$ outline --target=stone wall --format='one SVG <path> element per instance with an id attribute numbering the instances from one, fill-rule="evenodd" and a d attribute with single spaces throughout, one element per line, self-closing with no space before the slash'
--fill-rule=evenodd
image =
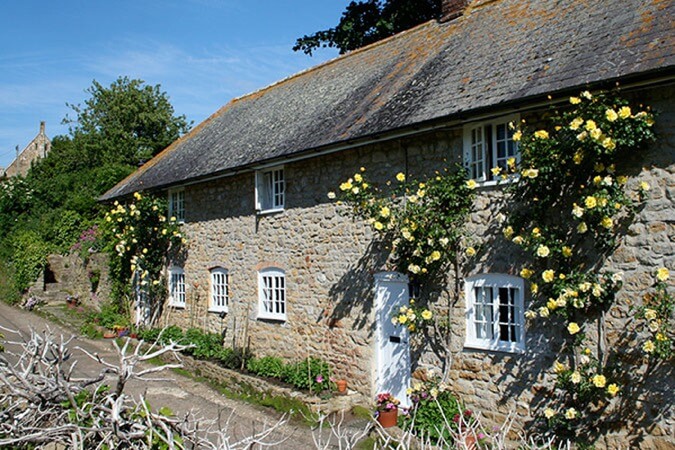
<path id="1" fill-rule="evenodd" d="M 374 272 L 387 269 L 385 253 L 366 226 L 343 214 L 344 208 L 327 199 L 326 193 L 364 166 L 373 182 L 382 182 L 400 171 L 414 177 L 459 162 L 462 152 L 462 128 L 456 128 L 368 146 L 285 165 L 286 191 L 285 211 L 276 214 L 254 215 L 254 173 L 241 174 L 207 183 L 185 187 L 186 221 L 184 228 L 189 241 L 186 261 L 177 262 L 184 266 L 188 301 L 184 309 L 166 307 L 163 322 L 226 332 L 226 343 L 250 349 L 256 356 L 273 355 L 295 360 L 311 356 L 320 357 L 334 365 L 337 376 L 348 378 L 352 387 L 367 395 L 374 395 L 374 321 L 372 284 Z M 629 188 L 644 180 L 652 185 L 651 198 L 611 259 L 606 262 L 606 269 L 625 272 L 625 284 L 616 306 L 608 314 L 609 339 L 617 339 L 634 350 L 639 338 L 630 332 L 627 300 L 638 301 L 652 282 L 656 267 L 675 268 L 675 164 L 673 86 L 633 94 L 659 111 L 658 124 L 659 141 L 642 160 L 626 161 L 624 169 L 631 175 Z M 465 304 L 460 292 L 459 302 L 448 310 L 455 279 L 449 273 L 448 288 L 426 293 L 436 299 L 439 315 L 450 313 L 449 373 L 452 384 L 467 406 L 482 411 L 489 421 L 499 424 L 512 409 L 518 413 L 518 423 L 528 423 L 540 416 L 553 380 L 552 366 L 557 349 L 550 346 L 556 336 L 555 328 L 534 324 L 526 332 L 526 353 L 516 354 L 465 349 Z M 616 402 L 621 414 L 610 420 L 607 433 L 599 436 L 599 445 L 614 448 L 630 433 L 631 445 L 647 448 L 673 444 L 673 367 L 659 369 L 638 390 Z M 498 213 L 502 192 L 501 188 L 482 188 L 468 230 L 484 250 L 472 265 L 462 268 L 461 278 L 482 273 L 518 274 L 524 262 L 522 255 L 501 237 Z M 282 322 L 257 320 L 258 294 L 257 271 L 270 265 L 286 270 L 288 321 Z M 230 312 L 223 318 L 208 312 L 209 268 L 224 267 L 230 274 Z M 442 366 L 444 360 L 429 350 L 418 359 L 420 365 Z M 638 373 L 648 369 L 638 365 Z"/>
<path id="2" fill-rule="evenodd" d="M 75 254 L 63 255 L 48 255 L 46 268 L 36 282 L 29 289 L 27 295 L 36 297 L 48 303 L 64 302 L 67 296 L 76 296 L 80 302 L 94 308 L 98 308 L 102 300 L 110 299 L 111 283 L 109 277 L 108 259 L 107 255 L 100 253 L 94 253 L 84 262 L 80 256 Z"/>

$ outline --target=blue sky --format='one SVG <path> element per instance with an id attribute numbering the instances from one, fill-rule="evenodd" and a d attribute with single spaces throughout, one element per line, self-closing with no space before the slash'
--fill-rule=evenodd
<path id="1" fill-rule="evenodd" d="M 60 123 L 69 111 L 66 103 L 79 104 L 87 98 L 85 91 L 94 79 L 107 86 L 119 76 L 139 78 L 152 85 L 159 84 L 169 96 L 177 114 L 184 114 L 196 125 L 232 98 L 245 94 L 338 55 L 334 49 L 321 50 L 312 57 L 290 50 L 296 38 L 335 25 L 350 0 L 11 0 L 3 0 L 0 9 L 0 147 L 0 166 L 7 167 L 14 158 L 16 145 L 23 149 L 38 132 L 40 120 L 46 121 L 47 135 L 67 134 L 67 126 Z"/>

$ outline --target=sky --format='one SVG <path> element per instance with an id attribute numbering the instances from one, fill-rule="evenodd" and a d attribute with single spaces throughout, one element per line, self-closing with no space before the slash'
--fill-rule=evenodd
<path id="1" fill-rule="evenodd" d="M 296 38 L 335 26 L 350 0 L 0 0 L 0 167 L 7 167 L 15 157 L 15 147 L 23 148 L 38 134 L 40 121 L 46 121 L 46 132 L 49 137 L 68 133 L 68 126 L 61 123 L 66 116 L 74 117 L 67 104 L 83 104 L 93 79 L 107 87 L 120 76 L 142 79 L 149 85 L 159 85 L 168 95 L 177 115 L 183 114 L 197 125 L 231 99 L 251 92 L 338 55 L 335 49 L 322 49 L 311 57 L 291 50 Z"/>

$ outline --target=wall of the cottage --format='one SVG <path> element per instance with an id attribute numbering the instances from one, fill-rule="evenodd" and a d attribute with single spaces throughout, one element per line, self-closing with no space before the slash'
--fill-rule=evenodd
<path id="1" fill-rule="evenodd" d="M 327 199 L 326 193 L 364 166 L 373 182 L 382 182 L 400 171 L 413 175 L 439 169 L 459 160 L 462 150 L 462 132 L 460 128 L 382 144 L 371 145 L 285 166 L 286 206 L 282 213 L 258 216 L 254 215 L 254 177 L 252 172 L 186 188 L 186 233 L 189 239 L 188 256 L 184 264 L 188 295 L 186 309 L 167 308 L 162 320 L 168 323 L 226 331 L 226 342 L 250 349 L 255 355 L 277 355 L 291 360 L 315 355 L 333 363 L 337 375 L 349 378 L 351 387 L 372 395 L 374 360 L 372 294 L 372 275 L 386 265 L 371 232 L 360 222 L 338 213 L 345 208 Z M 625 282 L 618 304 L 608 313 L 609 340 L 622 342 L 628 349 L 625 356 L 635 362 L 640 340 L 631 332 L 631 321 L 627 313 L 629 300 L 637 303 L 652 283 L 656 267 L 675 268 L 675 111 L 673 107 L 673 85 L 631 94 L 660 111 L 657 126 L 659 140 L 644 158 L 625 162 L 621 169 L 631 174 L 629 188 L 644 180 L 652 186 L 650 199 L 640 212 L 615 254 L 606 263 L 607 270 L 625 272 Z M 450 380 L 465 404 L 482 412 L 489 420 L 499 424 L 512 409 L 525 422 L 541 415 L 552 385 L 552 365 L 555 359 L 555 327 L 538 324 L 528 326 L 524 355 L 464 349 L 465 329 L 465 308 L 463 294 L 450 312 Z M 623 413 L 610 420 L 608 428 L 624 429 L 601 437 L 609 448 L 625 445 L 626 427 L 632 436 L 646 435 L 631 443 L 645 448 L 673 444 L 672 406 L 675 402 L 672 367 L 657 367 L 642 388 L 616 401 Z M 474 260 L 462 268 L 463 277 L 484 273 L 518 274 L 525 261 L 519 251 L 501 237 L 498 210 L 502 193 L 501 188 L 481 188 L 475 211 L 469 224 L 471 239 L 483 249 Z M 268 266 L 280 267 L 286 271 L 288 319 L 285 323 L 256 320 L 258 304 L 258 270 Z M 230 271 L 230 311 L 223 320 L 208 311 L 209 268 L 220 266 Z M 429 350 L 419 359 L 422 365 L 441 366 L 441 357 Z M 448 291 L 431 293 L 447 306 L 454 284 L 453 274 L 449 274 Z M 638 364 L 633 376 L 646 370 L 646 366 Z"/>
<path id="2" fill-rule="evenodd" d="M 327 193 L 365 166 L 372 181 L 382 183 L 400 171 L 412 173 L 423 167 L 436 169 L 447 164 L 451 148 L 459 150 L 460 132 L 453 131 L 400 142 L 395 145 L 374 145 L 310 160 L 285 165 L 286 195 L 284 212 L 255 216 L 254 211 L 254 175 L 250 173 L 185 188 L 186 217 L 185 229 L 189 240 L 187 256 L 184 266 L 187 289 L 186 309 L 167 308 L 162 320 L 186 327 L 199 327 L 219 332 L 225 330 L 227 344 L 250 349 L 256 355 L 275 355 L 291 360 L 314 356 L 330 361 L 337 375 L 349 379 L 351 388 L 370 394 L 373 368 L 373 274 L 384 267 L 384 262 L 371 233 L 362 221 L 354 221 L 338 212 L 345 209 L 327 198 Z M 258 309 L 258 270 L 267 267 L 279 267 L 286 273 L 287 322 L 256 320 Z M 229 313 L 222 321 L 218 314 L 208 312 L 210 277 L 209 268 L 220 267 L 229 270 L 230 304 Z"/>

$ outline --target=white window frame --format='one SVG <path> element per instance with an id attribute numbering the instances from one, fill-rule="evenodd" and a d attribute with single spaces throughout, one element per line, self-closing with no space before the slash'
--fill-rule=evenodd
<path id="1" fill-rule="evenodd" d="M 172 189 L 168 191 L 168 217 L 175 217 L 178 223 L 184 223 L 185 219 L 185 192 L 184 188 L 180 188 L 176 189 Z"/>
<path id="2" fill-rule="evenodd" d="M 221 267 L 215 267 L 210 270 L 210 299 L 209 312 L 228 312 L 229 306 L 229 272 L 225 269 Z"/>
<path id="3" fill-rule="evenodd" d="M 260 270 L 258 273 L 259 298 L 258 319 L 263 319 L 287 321 L 287 309 L 288 305 L 285 273 L 282 269 L 271 267 Z"/>
<path id="4" fill-rule="evenodd" d="M 494 185 L 502 181 L 493 177 L 491 169 L 498 166 L 505 168 L 507 159 L 513 156 L 520 163 L 520 151 L 517 143 L 510 138 L 514 131 L 509 127 L 509 123 L 518 124 L 520 119 L 519 114 L 514 114 L 487 121 L 473 122 L 465 125 L 463 134 L 464 164 L 469 178 L 485 186 Z M 497 139 L 497 127 L 503 127 L 508 137 L 504 139 Z M 498 150 L 500 144 L 505 146 L 505 156 L 499 157 Z M 491 127 L 492 132 L 489 143 L 486 134 L 487 127 Z M 514 154 L 509 153 L 509 142 L 514 144 Z"/>
<path id="5" fill-rule="evenodd" d="M 169 268 L 168 274 L 169 282 L 169 306 L 180 308 L 185 308 L 186 304 L 186 292 L 185 273 L 183 268 L 176 266 Z"/>
<path id="6" fill-rule="evenodd" d="M 270 168 L 256 171 L 255 175 L 256 177 L 255 189 L 256 203 L 256 211 L 259 213 L 270 213 L 283 211 L 285 206 L 285 188 L 286 184 L 285 179 L 284 166 L 277 166 Z"/>
<path id="7" fill-rule="evenodd" d="M 524 285 L 524 280 L 520 277 L 503 274 L 482 274 L 465 279 L 466 316 L 466 335 L 465 348 L 470 348 L 518 353 L 525 352 Z M 478 301 L 476 297 L 477 289 L 483 295 L 491 293 L 491 298 L 482 297 L 485 301 Z M 505 341 L 501 339 L 500 331 L 504 331 L 510 335 Z M 492 311 L 481 310 L 481 306 L 485 308 L 489 306 Z M 485 325 L 479 333 L 478 329 L 481 324 Z M 507 300 L 506 304 L 501 303 L 500 300 Z M 506 294 L 506 298 L 501 298 L 502 294 Z M 485 332 L 485 336 L 478 335 Z"/>

